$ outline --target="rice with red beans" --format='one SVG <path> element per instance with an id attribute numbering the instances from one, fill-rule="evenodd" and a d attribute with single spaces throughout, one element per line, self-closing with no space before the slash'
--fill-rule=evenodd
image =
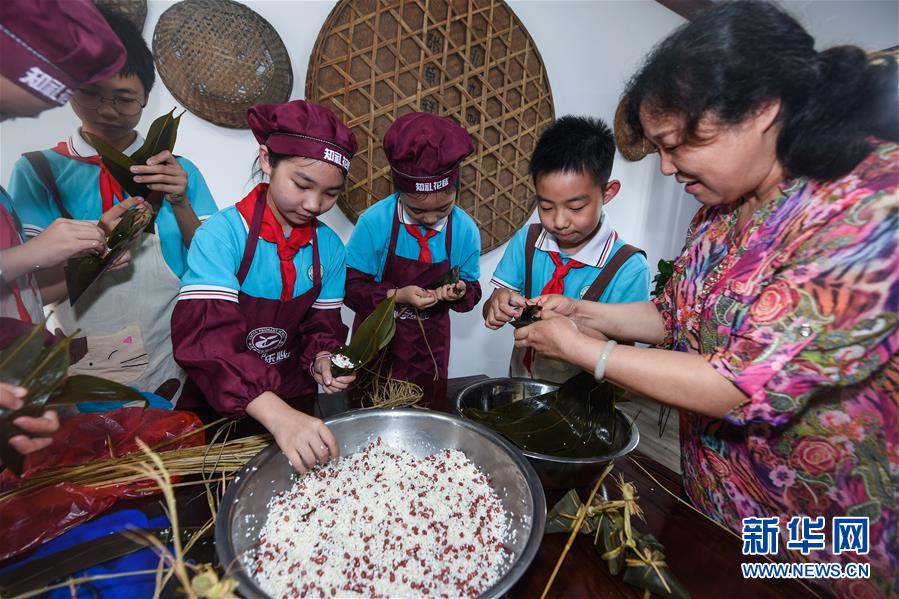
<path id="1" fill-rule="evenodd" d="M 421 596 L 445 597 L 476 596 L 491 587 L 507 571 L 511 556 L 503 546 L 509 532 L 509 522 L 501 502 L 484 474 L 460 451 L 446 450 L 418 459 L 407 452 L 391 447 L 379 439 L 361 451 L 321 467 L 298 479 L 291 490 L 273 497 L 258 548 L 247 563 L 259 586 L 273 597 L 398 597 Z"/>

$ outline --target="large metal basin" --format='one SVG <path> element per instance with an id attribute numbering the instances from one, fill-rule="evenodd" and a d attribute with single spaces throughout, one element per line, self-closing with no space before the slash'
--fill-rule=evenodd
<path id="1" fill-rule="evenodd" d="M 491 484 L 502 501 L 516 535 L 505 542 L 513 556 L 509 569 L 494 586 L 480 596 L 492 598 L 504 596 L 523 574 L 533 559 L 542 540 L 546 513 L 545 498 L 535 471 L 510 443 L 489 429 L 454 416 L 421 409 L 363 410 L 325 420 L 339 442 L 341 455 L 358 452 L 379 436 L 387 443 L 421 457 L 446 448 L 460 450 L 490 477 Z M 215 526 L 216 549 L 221 563 L 227 574 L 239 581 L 239 595 L 249 598 L 268 597 L 249 575 L 240 556 L 254 548 L 268 513 L 267 506 L 273 496 L 290 488 L 293 483 L 293 469 L 276 445 L 272 444 L 257 455 L 241 470 L 227 489 L 217 515 Z"/>
<path id="2" fill-rule="evenodd" d="M 617 425 L 619 430 L 624 431 L 620 446 L 617 450 L 606 455 L 584 458 L 570 458 L 554 456 L 529 451 L 516 447 L 518 451 L 526 457 L 536 471 L 545 489 L 564 490 L 592 485 L 608 462 L 626 455 L 636 447 L 639 441 L 639 431 L 620 410 L 616 410 Z M 470 407 L 484 410 L 488 410 L 505 405 L 511 402 L 539 395 L 557 389 L 559 385 L 525 378 L 492 378 L 476 382 L 462 389 L 453 399 L 453 406 L 461 416 L 463 407 Z"/>

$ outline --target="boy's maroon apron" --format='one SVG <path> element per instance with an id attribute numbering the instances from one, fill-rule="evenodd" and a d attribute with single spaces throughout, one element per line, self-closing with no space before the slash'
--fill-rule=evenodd
<path id="1" fill-rule="evenodd" d="M 413 382 L 421 387 L 427 402 L 441 401 L 445 400 L 450 350 L 450 319 L 448 302 L 439 302 L 430 308 L 417 311 L 409 306 L 396 306 L 396 330 L 393 340 L 385 352 L 385 358 L 381 368 L 381 377 L 389 373 L 393 378 Z M 450 259 L 452 245 L 452 213 L 447 218 L 445 244 L 447 259 L 437 263 L 426 263 L 396 255 L 396 246 L 400 225 L 398 214 L 394 216 L 382 280 L 399 288 L 414 285 L 427 289 L 432 281 L 449 272 L 451 268 Z M 354 332 L 366 315 L 357 314 L 353 327 Z"/>
<path id="2" fill-rule="evenodd" d="M 310 290 L 290 300 L 257 298 L 240 291 L 238 295 L 240 309 L 246 323 L 245 336 L 246 346 L 245 350 L 257 353 L 259 369 L 276 369 L 280 375 L 281 385 L 272 391 L 295 408 L 310 413 L 317 390 L 317 384 L 308 370 L 297 365 L 303 347 L 300 326 L 321 291 L 322 276 L 317 236 L 313 227 L 312 247 L 313 251 L 313 284 Z M 253 260 L 258 242 L 263 215 L 266 207 L 266 193 L 258 193 L 245 247 L 237 276 L 239 284 L 243 284 Z M 202 397 L 202 393 L 190 380 L 185 391 L 190 393 L 190 402 L 182 398 L 178 408 L 196 409 L 195 397 Z M 254 373 L 248 372 L 246 377 L 253 377 Z"/>

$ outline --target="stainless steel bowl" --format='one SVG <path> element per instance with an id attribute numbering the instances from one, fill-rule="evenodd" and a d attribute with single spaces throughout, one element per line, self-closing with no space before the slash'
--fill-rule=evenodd
<path id="1" fill-rule="evenodd" d="M 592 485 L 608 462 L 628 454 L 636 447 L 639 441 L 639 431 L 620 410 L 616 410 L 617 425 L 628 431 L 627 440 L 620 449 L 607 455 L 585 458 L 567 458 L 537 453 L 516 447 L 528 460 L 537 472 L 541 482 L 546 489 L 563 490 Z M 558 385 L 536 380 L 521 378 L 493 378 L 479 381 L 464 388 L 454 397 L 453 406 L 460 415 L 464 416 L 461 408 L 466 407 L 488 410 L 529 397 L 536 396 L 557 389 Z"/>
<path id="2" fill-rule="evenodd" d="M 505 542 L 513 556 L 510 568 L 498 582 L 481 596 L 492 598 L 504 596 L 523 574 L 533 559 L 542 539 L 546 514 L 545 498 L 536 473 L 511 444 L 487 428 L 454 416 L 421 409 L 357 411 L 325 420 L 340 444 L 340 453 L 346 455 L 359 451 L 379 436 L 387 443 L 421 457 L 446 448 L 460 450 L 489 477 L 517 533 Z M 241 470 L 227 489 L 217 514 L 215 526 L 215 544 L 219 559 L 228 574 L 240 583 L 240 596 L 252 599 L 267 597 L 245 568 L 241 556 L 255 547 L 268 513 L 267 505 L 273 496 L 290 488 L 293 483 L 293 469 L 276 445 L 272 444 L 257 455 Z"/>

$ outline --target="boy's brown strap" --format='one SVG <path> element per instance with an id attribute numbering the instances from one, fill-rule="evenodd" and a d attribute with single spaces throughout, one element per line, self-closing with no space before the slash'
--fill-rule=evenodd
<path id="1" fill-rule="evenodd" d="M 598 301 L 601 296 L 610 282 L 627 260 L 635 254 L 640 253 L 645 256 L 645 252 L 633 246 L 625 244 L 620 248 L 608 262 L 585 293 L 582 299 L 589 301 Z"/>
<path id="2" fill-rule="evenodd" d="M 530 293 L 532 278 L 532 264 L 536 249 L 536 242 L 542 231 L 542 226 L 538 223 L 534 223 L 529 226 L 525 244 L 525 277 L 524 286 L 521 291 L 521 295 L 529 299 L 531 297 Z"/>
<path id="3" fill-rule="evenodd" d="M 29 162 L 38 178 L 48 190 L 57 207 L 61 217 L 68 219 L 72 219 L 71 215 L 65 207 L 48 159 L 41 151 L 24 152 L 23 157 Z"/>

